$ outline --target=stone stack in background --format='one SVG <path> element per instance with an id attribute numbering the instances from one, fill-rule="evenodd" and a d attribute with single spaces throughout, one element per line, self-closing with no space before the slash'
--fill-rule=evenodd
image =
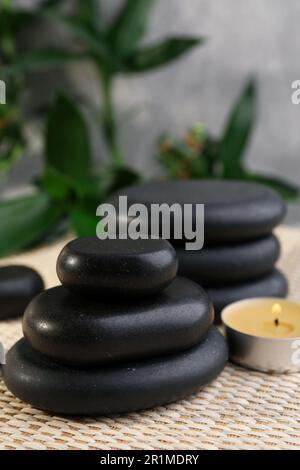
<path id="1" fill-rule="evenodd" d="M 179 204 L 183 208 L 185 204 L 205 204 L 204 227 L 204 249 L 197 251 L 187 251 L 185 247 L 186 240 L 175 240 L 172 231 L 170 239 L 177 252 L 179 263 L 179 273 L 203 285 L 209 294 L 214 305 L 217 318 L 223 308 L 230 303 L 250 297 L 286 297 L 288 290 L 287 280 L 275 267 L 280 254 L 279 242 L 272 232 L 282 221 L 286 211 L 283 201 L 277 193 L 263 185 L 245 182 L 213 180 L 199 180 L 195 181 L 163 182 L 149 183 L 128 188 L 113 196 L 110 201 L 117 207 L 119 194 L 128 196 L 128 206 L 134 203 L 143 203 L 150 210 L 151 204 Z M 193 218 L 197 214 L 194 209 Z"/>

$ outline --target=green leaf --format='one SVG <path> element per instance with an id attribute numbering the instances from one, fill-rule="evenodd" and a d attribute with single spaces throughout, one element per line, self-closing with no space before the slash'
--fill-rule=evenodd
<path id="1" fill-rule="evenodd" d="M 1 145 L 0 148 L 0 176 L 1 174 L 2 173 L 9 172 L 12 168 L 16 161 L 21 155 L 24 150 L 24 146 L 22 141 L 15 141 L 13 142 L 9 141 L 4 143 L 6 147 L 4 152 L 1 151 Z"/>
<path id="2" fill-rule="evenodd" d="M 40 192 L 30 196 L 0 202 L 0 256 L 3 257 L 21 249 L 25 248 L 41 239 L 61 217 L 63 213 L 62 207 L 54 204 L 46 193 Z"/>
<path id="3" fill-rule="evenodd" d="M 64 16 L 59 13 L 51 11 L 42 11 L 41 15 L 43 18 L 56 24 L 60 24 L 67 29 L 87 48 L 86 56 L 90 58 L 93 57 L 100 63 L 104 62 L 111 70 L 121 70 L 123 66 L 120 60 L 114 55 L 112 53 L 107 43 L 107 38 L 101 31 L 92 29 L 79 19 L 71 17 Z"/>
<path id="4" fill-rule="evenodd" d="M 7 5 L 1 5 L 0 14 L 0 27 L 1 33 L 5 33 L 9 31 L 15 34 L 17 34 L 22 28 L 26 26 L 31 22 L 36 19 L 35 12 L 27 9 L 19 8 L 17 9 L 11 6 Z"/>
<path id="5" fill-rule="evenodd" d="M 25 147 L 25 140 L 23 134 L 22 123 L 20 117 L 13 106 L 9 107 L 8 105 L 0 105 L 0 173 L 10 170 L 13 165 L 23 152 Z"/>
<path id="6" fill-rule="evenodd" d="M 137 184 L 141 182 L 141 176 L 134 170 L 130 168 L 126 167 L 116 168 L 108 168 L 105 173 L 105 179 L 108 183 L 107 192 L 108 195 L 116 191 L 125 187 Z"/>
<path id="7" fill-rule="evenodd" d="M 85 200 L 89 200 L 92 205 L 92 209 L 96 212 L 96 208 L 111 194 L 119 189 L 136 184 L 140 183 L 142 180 L 141 176 L 134 170 L 130 168 L 125 167 L 121 168 L 110 167 L 105 168 L 99 173 L 92 178 L 85 194 Z"/>
<path id="8" fill-rule="evenodd" d="M 42 187 L 46 190 L 53 199 L 59 201 L 65 201 L 74 193 L 76 193 L 76 184 L 71 178 L 66 175 L 59 172 L 54 168 L 48 165 L 45 169 L 41 183 L 42 183 Z"/>
<path id="9" fill-rule="evenodd" d="M 122 58 L 127 57 L 135 48 L 144 35 L 146 31 L 147 22 L 150 11 L 154 3 L 154 0 L 126 0 L 124 5 L 116 19 L 109 33 L 110 41 L 116 53 Z"/>
<path id="10" fill-rule="evenodd" d="M 3 0 L 2 1 L 0 11 L 0 44 L 1 60 L 4 64 L 10 61 L 15 56 L 18 44 L 17 43 L 17 38 L 22 31 L 28 28 L 35 17 L 32 11 L 20 9 L 8 2 L 3 5 Z"/>
<path id="11" fill-rule="evenodd" d="M 109 195 L 122 188 L 141 182 L 141 179 L 135 171 L 129 168 L 125 168 L 115 169 L 110 167 L 105 169 L 102 173 L 92 179 L 90 183 L 89 190 L 86 194 L 86 197 L 81 200 L 72 211 L 71 216 L 72 227 L 78 236 L 95 236 L 97 224 L 100 222 L 99 217 L 96 216 L 96 212 L 99 205 L 104 202 Z"/>
<path id="12" fill-rule="evenodd" d="M 63 65 L 69 62 L 83 60 L 87 58 L 87 53 L 82 53 L 70 52 L 54 49 L 47 49 L 45 50 L 39 50 L 16 57 L 14 59 L 8 66 L 1 67 L 0 72 L 1 76 L 5 77 L 44 70 L 54 67 Z"/>
<path id="13" fill-rule="evenodd" d="M 226 125 L 221 144 L 221 149 L 219 159 L 223 166 L 223 176 L 226 178 L 238 178 L 242 171 L 242 158 L 250 139 L 254 127 L 257 110 L 257 102 L 256 83 L 252 78 L 246 85 L 240 97 L 239 97 L 232 110 Z"/>
<path id="14" fill-rule="evenodd" d="M 101 22 L 102 18 L 100 0 L 77 0 L 78 4 L 78 14 L 81 21 L 83 23 L 87 26 L 87 28 L 93 31 L 99 32 L 101 29 Z"/>
<path id="15" fill-rule="evenodd" d="M 294 200 L 300 197 L 300 189 L 294 185 L 284 181 L 278 178 L 271 177 L 263 175 L 259 175 L 250 173 L 246 173 L 244 177 L 246 180 L 257 182 L 266 185 L 270 187 L 276 191 L 286 200 Z"/>
<path id="16" fill-rule="evenodd" d="M 143 72 L 160 67 L 160 66 L 168 64 L 186 53 L 192 48 L 203 43 L 204 39 L 203 38 L 185 37 L 180 37 L 178 38 L 170 38 L 160 43 L 148 46 L 137 50 L 130 56 L 126 62 L 127 67 L 129 72 Z"/>
<path id="17" fill-rule="evenodd" d="M 89 236 L 96 236 L 96 227 L 100 219 L 96 215 L 96 209 L 94 214 L 82 207 L 80 207 L 73 210 L 71 214 L 71 219 L 72 227 L 78 237 Z"/>
<path id="18" fill-rule="evenodd" d="M 50 167 L 73 181 L 77 189 L 78 193 L 83 193 L 88 185 L 91 172 L 91 166 L 92 162 L 89 132 L 88 127 L 80 111 L 74 102 L 70 98 L 63 94 L 59 94 L 49 115 L 46 132 L 46 150 L 45 154 L 46 160 L 46 169 Z"/>

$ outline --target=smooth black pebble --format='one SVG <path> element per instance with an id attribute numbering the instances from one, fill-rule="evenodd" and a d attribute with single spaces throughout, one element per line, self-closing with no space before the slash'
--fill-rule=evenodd
<path id="1" fill-rule="evenodd" d="M 243 299 L 261 297 L 272 297 L 285 298 L 288 293 L 288 283 L 284 275 L 278 270 L 274 269 L 271 273 L 261 278 L 248 282 L 236 284 L 232 286 L 220 287 L 214 287 L 206 289 L 213 303 L 216 314 L 219 315 L 223 308 L 232 303 Z M 216 318 L 218 321 L 218 316 Z"/>
<path id="2" fill-rule="evenodd" d="M 57 266 L 57 274 L 62 284 L 70 289 L 83 294 L 112 297 L 123 296 L 144 296 L 158 293 L 168 286 L 176 277 L 178 265 L 175 249 L 166 241 L 159 239 L 151 240 L 113 240 L 109 239 L 100 240 L 96 237 L 84 237 L 73 241 L 66 245 L 58 257 Z"/>
<path id="3" fill-rule="evenodd" d="M 176 250 L 179 264 L 179 274 L 203 285 L 224 285 L 251 280 L 262 276 L 272 271 L 280 255 L 280 245 L 278 240 L 273 234 L 267 237 L 241 244 L 224 246 L 206 247 L 198 251 L 187 251 L 182 247 L 178 246 Z"/>
<path id="4" fill-rule="evenodd" d="M 25 309 L 31 300 L 44 289 L 44 284 L 42 278 L 34 269 L 25 266 L 12 265 L 8 266 L 0 267 L 0 320 L 15 318 L 23 315 Z"/>
<path id="5" fill-rule="evenodd" d="M 95 415 L 130 412 L 166 404 L 181 399 L 202 388 L 215 379 L 225 366 L 228 358 L 227 346 L 224 338 L 213 326 L 209 331 L 207 337 L 197 346 L 184 352 L 155 359 L 132 362 L 117 366 L 107 366 L 100 368 L 70 368 L 59 365 L 32 349 L 25 339 L 21 339 L 7 354 L 6 364 L 3 368 L 3 376 L 7 387 L 15 396 L 37 408 L 57 414 L 80 415 Z"/>
<path id="6" fill-rule="evenodd" d="M 139 299 L 134 302 L 116 299 L 103 301 L 76 296 L 63 287 L 57 287 L 43 292 L 30 303 L 23 318 L 23 331 L 25 337 L 34 349 L 62 363 L 88 366 L 101 363 L 111 363 L 167 354 L 190 348 L 203 339 L 212 323 L 214 316 L 212 304 L 201 287 L 187 279 L 177 278 L 164 292 L 151 298 Z"/>
<path id="7" fill-rule="evenodd" d="M 183 207 L 184 204 L 205 204 L 205 243 L 211 244 L 249 240 L 268 235 L 284 218 L 286 211 L 285 205 L 278 193 L 265 186 L 255 183 L 226 180 L 192 180 L 186 181 L 153 182 L 141 185 L 133 186 L 122 190 L 111 197 L 110 202 L 118 206 L 118 198 L 120 194 L 128 197 L 128 205 L 139 203 L 145 204 L 149 209 L 152 204 L 159 204 L 166 203 L 170 205 L 177 203 Z M 195 224 L 195 210 L 192 219 Z"/>

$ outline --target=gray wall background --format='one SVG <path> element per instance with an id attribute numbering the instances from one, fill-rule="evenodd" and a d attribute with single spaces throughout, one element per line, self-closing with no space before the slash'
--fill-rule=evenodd
<path id="1" fill-rule="evenodd" d="M 128 79 L 120 78 L 116 85 L 115 97 L 118 108 L 122 143 L 128 162 L 152 175 L 160 172 L 153 158 L 156 140 L 161 133 L 168 130 L 179 135 L 184 134 L 186 128 L 196 121 L 203 121 L 209 130 L 216 135 L 220 134 L 229 111 L 249 74 L 256 75 L 259 85 L 260 115 L 252 142 L 247 153 L 247 164 L 253 169 L 288 178 L 299 184 L 300 174 L 300 106 L 291 104 L 291 81 L 300 78 L 300 1 L 295 0 L 157 0 L 152 16 L 147 41 L 159 39 L 170 34 L 184 34 L 203 35 L 207 37 L 207 43 L 173 65 L 156 72 Z M 75 65 L 70 68 L 70 79 L 76 88 L 83 89 L 97 102 L 100 98 L 92 70 Z M 39 157 L 35 155 L 23 159 L 14 172 L 12 182 L 27 181 L 39 168 Z M 102 0 L 105 7 L 105 14 L 109 17 L 119 4 L 120 0 Z M 102 146 L 97 144 L 97 158 L 104 159 Z"/>

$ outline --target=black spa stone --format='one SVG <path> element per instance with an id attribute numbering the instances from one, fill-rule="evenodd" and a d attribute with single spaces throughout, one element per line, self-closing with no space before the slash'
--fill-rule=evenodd
<path id="1" fill-rule="evenodd" d="M 56 414 L 79 415 L 96 415 L 129 412 L 166 404 L 183 398 L 199 390 L 215 379 L 225 366 L 228 356 L 227 346 L 223 336 L 216 329 L 212 327 L 203 341 L 193 348 L 181 353 L 144 361 L 127 362 L 123 365 L 81 369 L 76 367 L 71 368 L 57 364 L 45 356 L 33 350 L 25 339 L 20 340 L 7 354 L 6 364 L 3 368 L 3 376 L 7 387 L 15 396 L 37 408 Z"/>
<path id="2" fill-rule="evenodd" d="M 225 307 L 231 303 L 248 298 L 263 297 L 274 297 L 283 298 L 287 296 L 288 292 L 288 283 L 284 275 L 278 270 L 274 269 L 271 273 L 259 279 L 224 287 L 212 287 L 206 289 L 214 305 L 215 311 L 217 315 L 216 320 L 218 321 L 219 317 L 218 316 L 224 307 Z"/>
<path id="3" fill-rule="evenodd" d="M 188 204 L 205 204 L 205 243 L 219 243 L 248 240 L 267 235 L 282 221 L 286 211 L 285 205 L 278 193 L 262 185 L 256 183 L 232 181 L 228 180 L 193 180 L 187 181 L 154 182 L 130 187 L 122 190 L 113 196 L 110 201 L 118 206 L 118 195 L 124 195 L 128 197 L 128 205 L 135 203 L 145 204 L 149 210 L 151 203 L 158 204 L 166 203 L 170 205 L 177 203 L 181 205 Z M 195 219 L 195 210 L 193 217 Z"/>
<path id="4" fill-rule="evenodd" d="M 27 308 L 23 321 L 24 335 L 33 348 L 59 362 L 80 366 L 112 363 L 167 354 L 190 348 L 203 339 L 213 321 L 213 309 L 206 293 L 195 283 L 187 279 L 177 278 L 163 293 L 149 298 L 132 301 L 123 299 L 95 300 L 77 296 L 61 286 L 45 291 L 34 299 Z"/>
<path id="5" fill-rule="evenodd" d="M 28 304 L 32 299 L 34 297 L 43 290 L 44 284 L 40 275 L 33 269 L 25 266 L 12 265 L 8 266 L 0 267 L 0 320 L 15 318 L 23 315 L 24 311 Z"/>
<path id="6" fill-rule="evenodd" d="M 124 240 L 100 240 L 96 237 L 83 237 L 68 243 L 59 255 L 57 263 L 57 274 L 63 285 L 74 291 L 89 295 L 106 296 L 142 296 L 154 294 L 160 292 L 173 281 L 177 273 L 177 260 L 175 250 L 166 240 L 132 240 L 128 239 Z"/>
<path id="7" fill-rule="evenodd" d="M 272 271 L 280 255 L 280 245 L 278 239 L 273 235 L 272 235 L 253 241 L 246 242 L 242 244 L 219 246 L 209 246 L 197 251 L 187 251 L 182 247 L 177 246 L 176 250 L 179 264 L 179 274 L 183 276 L 191 279 L 203 285 L 224 285 L 251 280 L 264 275 Z"/>

